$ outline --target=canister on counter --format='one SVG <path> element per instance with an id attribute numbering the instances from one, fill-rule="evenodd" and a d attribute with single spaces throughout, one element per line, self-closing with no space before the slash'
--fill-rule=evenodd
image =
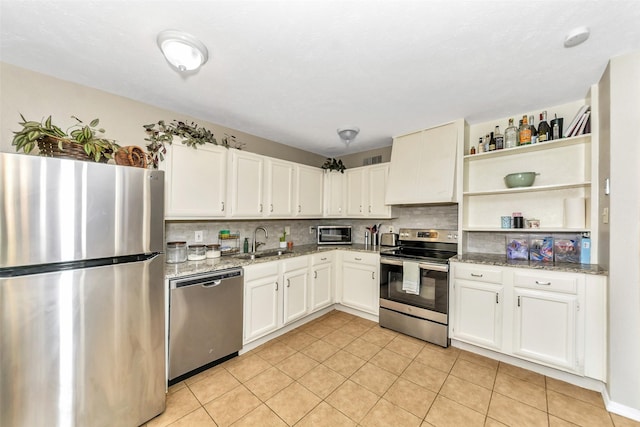
<path id="1" fill-rule="evenodd" d="M 173 242 L 167 242 L 166 259 L 166 263 L 172 264 L 186 262 L 187 260 L 187 243 L 184 241 L 175 241 Z"/>
<path id="2" fill-rule="evenodd" d="M 192 261 L 198 261 L 206 259 L 206 250 L 205 245 L 201 244 L 197 244 L 193 245 L 189 245 L 188 249 L 187 260 Z"/>
<path id="3" fill-rule="evenodd" d="M 521 212 L 514 212 L 512 216 L 513 216 L 513 228 L 521 229 L 524 228 L 524 220 L 523 216 Z"/>

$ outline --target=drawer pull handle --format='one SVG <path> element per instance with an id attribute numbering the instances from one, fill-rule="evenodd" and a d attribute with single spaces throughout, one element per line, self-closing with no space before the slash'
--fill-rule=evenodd
<path id="1" fill-rule="evenodd" d="M 542 285 L 547 286 L 551 285 L 551 282 L 549 281 L 544 282 L 536 280 L 535 284 L 536 283 L 538 285 Z"/>
<path id="2" fill-rule="evenodd" d="M 324 257 L 320 259 L 322 260 L 320 261 L 323 261 L 328 260 L 326 259 L 328 258 Z"/>
<path id="3" fill-rule="evenodd" d="M 273 212 L 273 204 L 270 204 L 270 212 Z"/>
<path id="4" fill-rule="evenodd" d="M 287 279 L 287 287 L 290 287 L 290 279 Z"/>
<path id="5" fill-rule="evenodd" d="M 482 278 L 483 276 L 483 274 L 471 273 L 472 278 L 473 277 L 477 277 Z"/>
<path id="6" fill-rule="evenodd" d="M 517 306 L 520 307 L 521 305 L 521 298 L 522 297 L 518 296 L 517 301 Z"/>
<path id="7" fill-rule="evenodd" d="M 225 208 L 225 202 L 223 201 L 220 203 L 222 204 L 222 208 L 221 211 L 224 212 Z"/>
<path id="8" fill-rule="evenodd" d="M 276 287 L 276 291 L 278 291 L 279 285 L 277 280 L 275 283 Z"/>
<path id="9" fill-rule="evenodd" d="M 357 257 L 353 259 L 357 260 L 355 261 L 362 261 L 362 259 Z"/>
<path id="10" fill-rule="evenodd" d="M 317 278 L 317 271 L 314 271 L 314 278 Z"/>
<path id="11" fill-rule="evenodd" d="M 500 294 L 496 293 L 496 302 L 498 305 L 499 301 L 499 295 Z"/>
<path id="12" fill-rule="evenodd" d="M 372 280 L 375 280 L 375 272 L 372 272 Z"/>

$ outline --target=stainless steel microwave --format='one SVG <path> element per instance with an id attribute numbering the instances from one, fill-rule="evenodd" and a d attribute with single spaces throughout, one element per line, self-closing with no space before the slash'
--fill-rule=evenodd
<path id="1" fill-rule="evenodd" d="M 317 245 L 347 245 L 352 244 L 352 226 L 343 226 L 321 225 L 317 227 Z"/>

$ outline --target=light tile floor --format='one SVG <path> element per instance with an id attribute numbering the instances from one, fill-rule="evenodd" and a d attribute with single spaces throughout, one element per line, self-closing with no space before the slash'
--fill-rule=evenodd
<path id="1" fill-rule="evenodd" d="M 640 426 L 637 422 L 607 412 L 600 394 L 526 370 L 452 347 L 446 349 L 379 327 L 376 323 L 339 311 L 333 311 L 253 350 L 170 387 L 165 412 L 147 423 L 146 427 L 169 426 L 210 427 L 237 426 L 469 426 Z"/>

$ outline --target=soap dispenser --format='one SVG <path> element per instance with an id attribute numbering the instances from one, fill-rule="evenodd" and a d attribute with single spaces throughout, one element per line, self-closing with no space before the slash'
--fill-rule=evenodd
<path id="1" fill-rule="evenodd" d="M 245 237 L 243 245 L 243 251 L 244 253 L 248 253 L 249 251 L 249 244 L 248 237 Z"/>

